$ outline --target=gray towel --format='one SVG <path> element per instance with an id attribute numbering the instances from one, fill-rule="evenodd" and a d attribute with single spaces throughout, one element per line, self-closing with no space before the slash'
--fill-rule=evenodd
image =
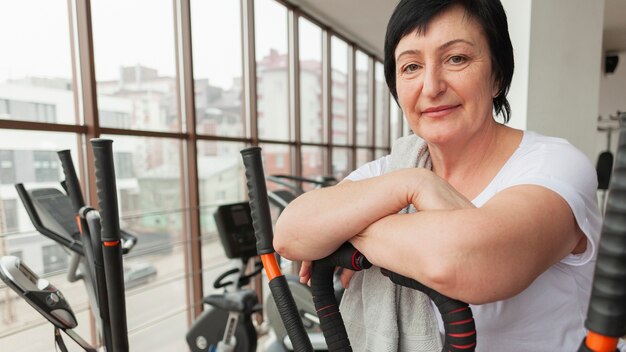
<path id="1" fill-rule="evenodd" d="M 441 351 L 442 345 L 438 325 L 432 305 L 428 297 L 420 292 L 393 284 L 389 279 L 381 274 L 379 268 L 373 267 L 368 270 L 358 272 L 353 276 L 341 302 L 341 310 L 352 346 L 354 351 L 389 352 Z M 394 141 L 389 171 L 405 168 L 421 167 L 431 169 L 432 165 L 426 142 L 413 134 Z M 415 212 L 412 206 L 402 212 Z"/>

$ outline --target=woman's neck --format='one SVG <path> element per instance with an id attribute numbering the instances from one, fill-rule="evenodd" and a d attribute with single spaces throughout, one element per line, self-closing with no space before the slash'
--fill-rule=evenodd
<path id="1" fill-rule="evenodd" d="M 465 140 L 457 140 L 452 143 L 440 144 L 429 144 L 429 150 L 433 164 L 433 171 L 439 176 L 446 180 L 460 192 L 470 199 L 478 195 L 489 183 L 518 147 L 522 136 L 522 132 L 492 121 L 483 128 Z"/>

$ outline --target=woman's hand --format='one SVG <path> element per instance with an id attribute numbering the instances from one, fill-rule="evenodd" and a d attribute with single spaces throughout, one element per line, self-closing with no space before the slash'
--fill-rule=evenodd
<path id="1" fill-rule="evenodd" d="M 455 189 L 446 181 L 431 171 L 426 169 L 404 169 L 397 171 L 402 183 L 405 187 L 407 200 L 406 201 L 407 205 L 411 204 L 415 207 L 417 211 L 430 210 L 450 210 L 468 208 L 473 208 L 474 206 L 469 199 L 464 196 Z"/>
<path id="2" fill-rule="evenodd" d="M 299 275 L 300 277 L 300 283 L 310 285 L 311 269 L 312 265 L 312 261 L 303 261 L 301 266 Z M 354 271 L 344 268 L 340 275 L 340 280 L 344 288 L 348 288 L 350 280 L 354 273 Z"/>

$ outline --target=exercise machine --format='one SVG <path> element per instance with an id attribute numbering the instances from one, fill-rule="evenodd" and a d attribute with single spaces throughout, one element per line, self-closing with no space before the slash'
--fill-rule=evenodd
<path id="1" fill-rule="evenodd" d="M 251 279 L 260 273 L 260 267 L 255 269 L 252 273 L 243 274 L 251 258 L 256 256 L 254 235 L 251 231 L 250 209 L 247 203 L 236 203 L 219 206 L 214 214 L 219 236 L 227 257 L 236 261 L 237 265 L 223 273 L 214 281 L 213 288 L 223 288 L 225 293 L 208 295 L 202 301 L 209 306 L 195 321 L 186 336 L 187 344 L 192 352 L 214 351 L 223 352 L 229 351 L 244 352 L 256 351 L 257 341 L 256 329 L 252 321 L 252 314 L 262 310 L 255 291 L 242 287 L 249 283 Z"/>
<path id="2" fill-rule="evenodd" d="M 187 344 L 192 352 L 217 351 L 255 352 L 257 345 L 257 332 L 252 320 L 252 315 L 262 309 L 274 309 L 272 305 L 264 307 L 258 302 L 257 293 L 251 289 L 243 288 L 255 277 L 261 274 L 262 265 L 258 262 L 249 274 L 244 271 L 251 259 L 257 257 L 256 241 L 248 202 L 220 205 L 215 212 L 214 217 L 219 237 L 226 256 L 236 263 L 234 267 L 224 272 L 215 279 L 213 287 L 217 289 L 222 288 L 225 292 L 206 296 L 202 302 L 209 305 L 193 324 L 186 336 Z M 327 350 L 319 325 L 309 288 L 296 281 L 290 283 L 290 287 L 294 291 L 300 317 L 306 323 L 308 336 L 317 342 L 318 350 Z M 265 350 L 269 352 L 283 352 L 293 350 L 289 340 L 285 338 L 286 332 L 279 330 L 273 332 L 276 336 L 265 345 Z"/>
<path id="3" fill-rule="evenodd" d="M 626 124 L 621 123 L 618 145 L 612 176 L 610 180 L 604 220 L 600 239 L 591 295 L 585 326 L 588 330 L 588 334 L 582 342 L 578 352 L 618 352 L 617 346 L 620 338 L 626 335 L 626 158 Z"/>
<path id="4" fill-rule="evenodd" d="M 313 351 L 312 347 L 297 312 L 297 308 L 288 287 L 287 281 L 277 264 L 272 243 L 273 235 L 261 156 L 261 147 L 250 147 L 241 151 L 245 169 L 253 223 L 257 240 L 257 250 L 261 257 L 270 282 L 270 289 L 279 309 L 281 317 L 296 351 Z M 311 282 L 315 304 L 329 351 L 352 351 L 338 305 L 334 295 L 332 275 L 336 266 L 341 266 L 356 271 L 370 268 L 371 264 L 349 244 L 345 244 L 328 257 L 313 263 Z M 430 297 L 438 308 L 444 321 L 445 335 L 443 351 L 474 351 L 476 346 L 476 335 L 475 326 L 471 310 L 468 304 L 446 297 L 414 280 L 383 269 L 383 273 L 391 279 L 394 283 L 422 291 Z"/>
<path id="5" fill-rule="evenodd" d="M 63 352 L 68 351 L 60 333 L 62 331 L 79 345 L 84 351 L 93 352 L 97 351 L 94 347 L 89 344 L 73 330 L 78 324 L 75 316 L 69 304 L 61 292 L 46 280 L 40 278 L 26 265 L 18 258 L 14 256 L 4 256 L 0 258 L 0 279 L 6 283 L 8 287 L 14 291 L 46 319 L 54 325 L 55 339 L 56 346 Z"/>
<path id="6" fill-rule="evenodd" d="M 16 184 L 15 188 L 33 224 L 38 232 L 56 242 L 69 251 L 71 258 L 68 273 L 68 282 L 83 280 L 86 289 L 90 307 L 96 320 L 97 334 L 108 351 L 128 351 L 128 343 L 125 307 L 123 274 L 121 254 L 129 252 L 137 242 L 137 237 L 119 229 L 119 224 L 111 144 L 112 140 L 94 139 L 92 143 L 96 165 L 96 182 L 102 219 L 99 212 L 85 204 L 69 151 L 65 150 L 58 153 L 66 178 L 61 184 L 66 194 L 55 188 L 40 188 L 27 190 L 23 184 Z"/>

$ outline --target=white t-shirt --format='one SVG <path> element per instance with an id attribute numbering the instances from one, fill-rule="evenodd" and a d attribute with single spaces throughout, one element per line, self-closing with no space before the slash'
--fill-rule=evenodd
<path id="1" fill-rule="evenodd" d="M 477 338 L 477 351 L 541 352 L 576 351 L 585 335 L 584 322 L 589 301 L 597 248 L 602 222 L 596 199 L 597 179 L 595 169 L 585 155 L 563 139 L 543 136 L 534 132 L 526 131 L 518 148 L 486 188 L 472 201 L 475 206 L 481 207 L 498 192 L 515 185 L 530 184 L 543 186 L 559 194 L 569 205 L 579 226 L 588 240 L 586 252 L 575 255 L 568 255 L 537 278 L 526 290 L 509 299 L 487 304 L 471 306 L 476 324 Z M 355 181 L 384 174 L 389 166 L 389 155 L 366 164 L 350 174 L 347 179 Z"/>

